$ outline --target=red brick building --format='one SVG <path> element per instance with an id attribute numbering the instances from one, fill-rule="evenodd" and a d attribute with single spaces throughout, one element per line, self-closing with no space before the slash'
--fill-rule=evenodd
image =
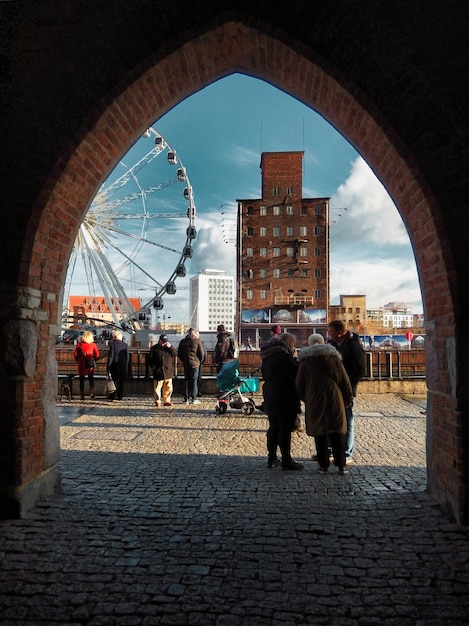
<path id="1" fill-rule="evenodd" d="M 258 346 L 269 338 L 270 325 L 279 323 L 282 329 L 296 335 L 298 345 L 302 345 L 313 328 L 326 328 L 329 299 L 329 228 L 330 198 L 303 198 L 303 151 L 290 152 L 263 152 L 260 158 L 262 197 L 258 199 L 238 199 L 237 322 L 240 343 L 244 343 L 249 336 L 252 344 Z"/>

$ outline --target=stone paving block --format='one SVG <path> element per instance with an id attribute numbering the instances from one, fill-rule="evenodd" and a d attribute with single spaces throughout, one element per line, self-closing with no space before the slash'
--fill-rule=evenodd
<path id="1" fill-rule="evenodd" d="M 293 456 L 305 462 L 304 472 L 290 472 L 266 468 L 266 416 L 259 412 L 247 418 L 234 409 L 217 416 L 213 399 L 205 399 L 200 406 L 178 404 L 170 411 L 156 409 L 150 397 L 132 397 L 118 403 L 84 401 L 73 420 L 61 426 L 63 490 L 31 511 L 26 519 L 0 522 L 0 624 L 20 625 L 55 624 L 89 626 L 127 624 L 277 625 L 420 625 L 468 626 L 469 606 L 469 530 L 451 522 L 426 494 L 425 453 L 425 416 L 420 405 L 394 395 L 359 396 L 355 402 L 357 453 L 348 475 L 340 477 L 333 467 L 327 476 L 320 476 L 311 458 L 315 444 L 303 433 L 293 433 Z"/>

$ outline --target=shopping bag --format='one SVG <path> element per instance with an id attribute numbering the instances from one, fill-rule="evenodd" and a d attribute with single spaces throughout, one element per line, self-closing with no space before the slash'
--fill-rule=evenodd
<path id="1" fill-rule="evenodd" d="M 105 389 L 105 393 L 109 395 L 115 392 L 116 390 L 116 386 L 111 376 L 112 375 L 109 375 L 106 382 Z"/>

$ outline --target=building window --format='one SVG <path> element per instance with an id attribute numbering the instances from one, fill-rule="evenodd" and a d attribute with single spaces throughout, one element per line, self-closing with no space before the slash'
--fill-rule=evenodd
<path id="1" fill-rule="evenodd" d="M 279 216 L 280 214 L 280 207 L 278 206 L 274 206 L 273 209 L 273 215 L 275 216 Z"/>
<path id="2" fill-rule="evenodd" d="M 259 208 L 259 212 L 260 216 L 266 216 L 267 214 L 267 210 L 266 206 L 260 206 Z"/>
<path id="3" fill-rule="evenodd" d="M 288 186 L 286 191 L 287 195 L 292 195 L 293 193 L 293 188 L 292 186 Z"/>
<path id="4" fill-rule="evenodd" d="M 250 289 L 249 288 L 246 292 L 246 299 L 248 300 L 252 300 L 253 298 L 253 291 Z"/>
<path id="5" fill-rule="evenodd" d="M 322 209 L 321 205 L 315 205 L 314 207 L 314 211 L 316 215 L 320 215 L 322 213 Z"/>
<path id="6" fill-rule="evenodd" d="M 267 228 L 265 227 L 260 227 L 260 236 L 263 237 L 267 236 Z"/>
<path id="7" fill-rule="evenodd" d="M 295 270 L 290 268 L 287 271 L 287 276 L 291 278 L 295 276 Z"/>
<path id="8" fill-rule="evenodd" d="M 246 250 L 246 256 L 249 257 L 253 257 L 253 248 L 249 248 L 249 246 Z"/>
<path id="9" fill-rule="evenodd" d="M 303 277 L 307 277 L 308 275 L 308 270 L 306 269 L 301 269 L 300 272 L 300 276 Z"/>
<path id="10" fill-rule="evenodd" d="M 276 226 L 278 227 L 273 227 L 273 236 L 275 237 L 279 237 L 280 235 L 280 227 Z"/>
<path id="11" fill-rule="evenodd" d="M 300 257 L 307 257 L 308 255 L 308 251 L 307 247 L 301 247 L 300 250 Z"/>
<path id="12" fill-rule="evenodd" d="M 273 250 L 273 256 L 276 257 L 280 257 L 280 248 L 276 247 L 274 247 Z"/>
<path id="13" fill-rule="evenodd" d="M 300 236 L 307 236 L 307 226 L 300 226 Z"/>
<path id="14" fill-rule="evenodd" d="M 251 216 L 254 215 L 254 207 L 252 206 L 248 206 L 247 209 L 247 215 Z"/>
<path id="15" fill-rule="evenodd" d="M 320 299 L 321 297 L 321 291 L 318 289 L 314 291 L 314 296 L 316 299 Z"/>
<path id="16" fill-rule="evenodd" d="M 320 278 L 321 276 L 321 269 L 319 268 L 315 268 L 315 276 L 316 278 Z"/>
<path id="17" fill-rule="evenodd" d="M 265 290 L 260 290 L 260 299 L 266 300 L 265 299 L 267 298 L 267 291 Z"/>
<path id="18" fill-rule="evenodd" d="M 260 278 L 266 278 L 267 276 L 267 270 L 265 269 L 261 269 L 260 272 Z"/>
<path id="19" fill-rule="evenodd" d="M 321 256 L 322 252 L 321 253 L 321 249 L 320 247 L 316 247 L 315 250 L 315 256 Z"/>
<path id="20" fill-rule="evenodd" d="M 273 189 L 273 196 L 275 197 L 279 196 L 280 192 L 280 188 L 278 186 L 274 186 Z"/>
<path id="21" fill-rule="evenodd" d="M 301 215 L 307 215 L 308 211 L 307 210 L 307 206 L 303 205 L 301 207 Z"/>
<path id="22" fill-rule="evenodd" d="M 267 255 L 267 249 L 265 248 L 260 248 L 260 256 L 262 257 L 266 257 Z"/>
<path id="23" fill-rule="evenodd" d="M 248 227 L 247 230 L 247 236 L 252 237 L 254 234 L 254 228 L 252 227 Z"/>
<path id="24" fill-rule="evenodd" d="M 287 257 L 293 257 L 295 252 L 293 247 L 287 247 Z"/>
<path id="25" fill-rule="evenodd" d="M 276 279 L 280 278 L 280 269 L 277 268 L 273 270 L 273 278 L 278 278 Z"/>
<path id="26" fill-rule="evenodd" d="M 292 205 L 288 205 L 286 208 L 286 214 L 289 215 L 293 215 L 294 211 L 293 213 L 293 207 Z"/>
<path id="27" fill-rule="evenodd" d="M 248 269 L 246 273 L 246 277 L 249 279 L 253 278 L 253 274 L 254 274 L 252 269 Z"/>
<path id="28" fill-rule="evenodd" d="M 288 226 L 287 229 L 287 236 L 293 236 L 294 234 L 294 228 L 292 226 Z"/>

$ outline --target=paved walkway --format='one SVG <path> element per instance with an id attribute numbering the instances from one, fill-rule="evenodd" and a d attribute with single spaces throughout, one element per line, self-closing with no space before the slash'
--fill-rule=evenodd
<path id="1" fill-rule="evenodd" d="M 357 458 L 345 477 L 332 470 L 327 476 L 320 475 L 311 459 L 314 443 L 303 433 L 293 435 L 294 458 L 306 460 L 303 473 L 266 468 L 265 444 L 266 418 L 259 412 L 248 418 L 232 408 L 223 416 L 216 415 L 214 398 L 197 406 L 154 409 L 151 398 L 132 398 L 119 402 L 96 401 L 60 406 L 61 419 L 63 491 L 31 511 L 25 520 L 0 522 L 0 623 L 25 626 L 57 624 L 82 626 L 175 624 L 197 626 L 329 625 L 346 626 L 460 626 L 469 624 L 469 530 L 450 521 L 425 493 L 425 418 L 423 405 L 392 395 L 360 395 L 356 403 Z"/>

